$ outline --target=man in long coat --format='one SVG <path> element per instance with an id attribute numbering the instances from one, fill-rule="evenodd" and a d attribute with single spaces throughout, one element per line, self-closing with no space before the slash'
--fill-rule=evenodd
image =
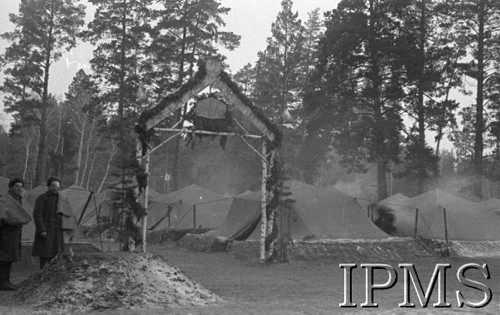
<path id="1" fill-rule="evenodd" d="M 76 219 L 71 209 L 69 201 L 63 196 L 59 194 L 60 182 L 57 178 L 52 177 L 47 180 L 48 191 L 40 196 L 36 199 L 33 213 L 33 217 L 36 229 L 32 253 L 32 256 L 39 257 L 41 269 L 54 257 L 58 254 L 64 252 L 64 240 L 65 234 L 71 233 L 75 231 L 77 227 Z"/>
<path id="2" fill-rule="evenodd" d="M 10 282 L 10 276 L 12 263 L 20 259 L 21 247 L 21 243 L 22 225 L 26 224 L 32 220 L 29 214 L 30 210 L 27 205 L 22 199 L 22 192 L 24 185 L 24 181 L 19 178 L 13 178 L 8 185 L 8 193 L 0 198 L 0 290 L 15 290 L 17 287 Z"/>

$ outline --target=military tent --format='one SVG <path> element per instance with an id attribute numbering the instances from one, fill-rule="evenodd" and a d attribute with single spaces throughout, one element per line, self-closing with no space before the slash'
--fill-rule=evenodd
<path id="1" fill-rule="evenodd" d="M 148 198 L 150 201 L 154 201 L 159 202 L 163 195 L 158 192 L 157 191 L 150 188 L 148 190 Z"/>
<path id="2" fill-rule="evenodd" d="M 8 189 L 8 184 L 10 180 L 11 179 L 1 176 L 0 177 L 0 195 L 2 195 L 6 193 Z"/>
<path id="3" fill-rule="evenodd" d="M 387 198 L 379 201 L 378 201 L 368 206 L 368 217 L 381 229 L 387 233 L 391 235 L 398 235 L 398 231 L 394 226 L 395 217 L 394 212 L 404 213 L 408 210 L 414 210 L 413 208 L 407 209 L 405 204 L 409 198 L 405 194 L 397 193 Z"/>
<path id="4" fill-rule="evenodd" d="M 286 237 L 294 239 L 381 239 L 390 237 L 370 221 L 356 199 L 333 188 L 325 189 L 297 181 L 291 180 L 284 183 L 284 191 L 292 194 L 288 197 L 292 202 L 287 206 L 277 208 L 276 224 Z M 260 239 L 260 223 L 250 235 L 249 239 Z M 260 194 L 252 193 L 254 199 L 260 198 Z"/>
<path id="5" fill-rule="evenodd" d="M 289 187 L 291 194 L 290 198 L 296 201 L 291 206 L 290 211 L 282 211 L 290 216 L 283 215 L 283 231 L 288 231 L 292 238 L 340 239 L 381 239 L 389 237 L 369 220 L 356 199 L 336 189 L 331 189 L 327 190 L 301 182 L 292 180 L 285 183 L 285 187 Z"/>
<path id="6" fill-rule="evenodd" d="M 491 198 L 491 199 L 486 200 L 478 203 L 477 206 L 477 208 L 482 210 L 498 212 L 500 213 L 500 199 Z"/>
<path id="7" fill-rule="evenodd" d="M 196 223 L 196 228 L 207 228 L 211 229 L 216 228 L 222 224 L 229 211 L 231 203 L 231 198 L 226 198 L 216 193 L 198 185 L 192 184 L 170 193 L 163 195 L 160 200 L 163 204 L 175 205 L 170 214 L 170 220 L 172 229 L 191 229 Z M 192 214 L 196 212 L 195 218 Z"/>
<path id="8" fill-rule="evenodd" d="M 417 221 L 417 235 L 425 238 L 434 239 L 445 239 L 446 237 L 450 240 L 500 240 L 500 218 L 492 213 L 485 211 L 480 211 L 477 204 L 439 189 L 436 189 L 403 201 L 390 207 L 394 216 L 394 225 L 398 235 L 407 236 L 414 236 L 415 232 L 415 225 Z M 418 221 L 416 218 L 417 208 L 418 210 Z"/>
<path id="9" fill-rule="evenodd" d="M 111 198 L 112 194 L 112 190 L 106 190 L 96 195 L 94 195 L 89 204 L 82 219 L 80 224 L 86 226 L 93 226 L 97 225 L 97 218 L 98 216 L 101 224 L 104 219 L 108 220 L 111 213 L 112 202 Z M 163 215 L 168 210 L 168 205 L 160 201 L 162 196 L 162 195 L 153 190 L 149 190 L 148 213 L 148 228 L 151 228 Z"/>
<path id="10" fill-rule="evenodd" d="M 217 228 L 204 234 L 210 236 L 233 240 L 246 240 L 259 224 L 261 215 L 261 205 L 260 201 L 235 197 L 232 197 L 231 206 L 228 214 L 222 224 Z"/>
<path id="11" fill-rule="evenodd" d="M 76 184 L 74 184 L 64 189 L 59 192 L 63 195 L 69 200 L 72 207 L 73 212 L 77 220 L 79 220 L 84 210 L 87 211 L 86 206 L 88 208 L 92 200 L 91 195 L 91 191 L 88 190 Z"/>

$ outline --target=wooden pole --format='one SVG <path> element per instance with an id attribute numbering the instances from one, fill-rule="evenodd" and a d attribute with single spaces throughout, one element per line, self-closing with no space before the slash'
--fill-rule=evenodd
<path id="1" fill-rule="evenodd" d="M 417 237 L 418 223 L 418 218 L 419 210 L 420 209 L 416 208 L 415 221 L 414 236 L 415 237 Z"/>
<path id="2" fill-rule="evenodd" d="M 283 237 L 283 202 L 282 198 L 283 192 L 283 183 L 281 183 L 280 190 L 280 236 L 280 261 L 282 264 L 285 260 L 285 255 Z"/>
<path id="3" fill-rule="evenodd" d="M 90 191 L 89 197 L 88 198 L 81 213 L 79 218 L 77 222 L 77 225 L 80 226 L 81 222 L 88 207 L 93 196 L 93 191 Z"/>
<path id="4" fill-rule="evenodd" d="M 185 129 L 171 128 L 155 128 L 155 131 L 170 132 L 186 133 L 201 134 L 207 135 L 222 136 L 235 136 L 251 138 L 256 139 L 260 139 L 264 136 L 247 134 L 242 134 L 231 132 L 216 132 L 212 131 L 196 130 Z"/>
<path id="5" fill-rule="evenodd" d="M 146 243 L 147 221 L 147 213 L 149 198 L 149 173 L 150 155 L 146 155 L 144 162 L 144 168 L 145 172 L 148 177 L 146 183 L 146 185 L 144 191 L 144 208 L 146 211 L 146 213 L 143 218 L 142 225 L 142 252 L 146 252 Z"/>
<path id="6" fill-rule="evenodd" d="M 445 237 L 446 243 L 448 243 L 448 236 L 447 223 L 446 210 L 443 206 L 443 215 L 444 221 Z"/>
<path id="7" fill-rule="evenodd" d="M 196 205 L 193 205 L 193 230 L 196 231 Z"/>
<path id="8" fill-rule="evenodd" d="M 262 162 L 262 170 L 261 193 L 261 227 L 260 250 L 260 259 L 261 263 L 264 263 L 266 259 L 266 254 L 265 245 L 267 226 L 267 216 L 266 212 L 267 192 L 266 186 L 267 174 L 267 163 L 264 159 Z M 262 154 L 265 158 L 267 149 L 266 146 L 266 139 L 263 139 L 262 144 Z"/>
<path id="9" fill-rule="evenodd" d="M 172 210 L 169 205 L 167 220 L 168 220 L 167 222 L 167 226 L 168 230 L 170 230 L 171 224 L 171 212 Z"/>
<path id="10" fill-rule="evenodd" d="M 150 150 L 149 147 L 145 146 L 141 140 L 137 139 L 136 158 L 141 157 L 141 161 L 144 166 L 144 171 L 147 177 L 146 183 L 146 187 L 144 187 L 144 193 L 143 206 L 146 211 L 146 213 L 142 219 L 142 252 L 145 253 L 146 251 L 146 233 L 148 225 L 148 214 L 147 209 L 148 211 L 149 195 L 149 163 L 150 155 L 148 154 Z M 141 148 L 146 147 L 146 152 L 143 152 Z"/>

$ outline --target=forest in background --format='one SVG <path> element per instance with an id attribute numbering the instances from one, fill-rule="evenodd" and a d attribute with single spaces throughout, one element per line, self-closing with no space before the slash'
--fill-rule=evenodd
<path id="1" fill-rule="evenodd" d="M 412 196 L 446 182 L 455 182 L 455 190 L 472 198 L 499 197 L 500 161 L 500 2 L 492 0 L 345 0 L 321 17 L 318 10 L 310 11 L 305 22 L 299 19 L 291 0 L 283 0 L 280 12 L 270 27 L 271 33 L 255 64 L 248 64 L 232 75 L 241 90 L 284 134 L 280 153 L 285 163 L 287 177 L 322 186 L 342 186 L 347 189 L 354 183 L 360 183 L 373 199 L 382 199 L 398 190 Z M 131 185 L 138 170 L 135 154 L 135 123 L 142 112 L 153 107 L 192 78 L 196 72 L 198 60 L 215 55 L 224 61 L 221 48 L 232 50 L 239 46 L 240 36 L 224 28 L 224 18 L 230 12 L 216 0 L 120 0 L 73 1 L 69 0 L 21 0 L 18 14 L 9 16 L 15 31 L 0 35 L 10 43 L 0 60 L 4 80 L 0 90 L 5 110 L 15 118 L 10 130 L 0 130 L 0 174 L 6 177 L 23 176 L 32 188 L 41 183 L 50 175 L 59 176 L 66 186 L 74 183 L 97 193 L 112 186 Z M 258 188 L 260 181 L 260 159 L 241 142 L 229 139 L 224 149 L 216 139 L 205 138 L 188 147 L 183 139 L 178 137 L 153 155 L 150 181 L 155 190 L 166 193 L 194 182 L 218 192 L 234 194 Z M 51 67 L 65 51 L 75 47 L 79 39 L 95 46 L 89 74 L 79 70 L 64 96 L 52 95 L 48 89 Z M 185 118 L 188 110 L 187 105 L 160 126 L 168 127 Z M 474 96 L 475 104 L 460 104 L 457 93 Z M 85 5 L 95 6 L 95 16 L 85 23 Z M 452 150 L 442 150 L 441 143 L 446 137 L 453 145 Z"/>

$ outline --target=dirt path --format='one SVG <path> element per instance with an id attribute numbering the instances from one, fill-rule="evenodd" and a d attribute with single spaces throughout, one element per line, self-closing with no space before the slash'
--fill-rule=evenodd
<path id="1" fill-rule="evenodd" d="M 224 299 L 223 303 L 211 306 L 168 309 L 151 309 L 138 311 L 120 310 L 102 312 L 106 314 L 288 314 L 334 314 L 346 312 L 379 313 L 428 313 L 432 312 L 447 313 L 481 313 L 500 314 L 500 258 L 492 259 L 432 258 L 413 261 L 377 261 L 389 264 L 396 268 L 398 263 L 413 262 L 425 289 L 436 263 L 448 262 L 453 266 L 447 273 L 447 284 L 446 291 L 447 301 L 452 304 L 452 308 L 434 309 L 429 306 L 437 300 L 437 293 L 433 293 L 428 308 L 401 309 L 396 305 L 402 301 L 403 295 L 402 273 L 398 282 L 392 289 L 375 292 L 375 300 L 381 307 L 374 309 L 340 309 L 339 305 L 343 300 L 343 270 L 338 267 L 339 261 L 323 262 L 297 262 L 285 264 L 263 264 L 240 261 L 225 253 L 205 253 L 191 252 L 170 246 L 150 246 L 148 250 L 166 259 L 170 264 L 179 267 L 190 279 L 199 283 Z M 487 307 L 479 309 L 465 308 L 457 308 L 456 303 L 455 290 L 461 290 L 466 297 L 476 301 L 482 300 L 482 295 L 479 291 L 467 288 L 456 280 L 455 274 L 458 267 L 469 262 L 487 263 L 492 279 L 486 280 L 472 270 L 470 277 L 488 285 L 493 290 L 493 298 Z M 0 290 L 0 313 L 31 314 L 33 310 L 16 304 L 10 299 L 12 293 Z M 359 303 L 364 302 L 364 272 L 358 268 L 353 274 L 353 301 Z M 12 279 L 17 283 L 27 277 L 30 272 L 37 272 L 33 265 L 29 268 L 16 266 Z M 386 274 L 375 274 L 375 282 L 386 282 Z M 412 301 L 419 304 L 412 292 Z M 351 263 L 349 260 L 342 263 Z"/>

